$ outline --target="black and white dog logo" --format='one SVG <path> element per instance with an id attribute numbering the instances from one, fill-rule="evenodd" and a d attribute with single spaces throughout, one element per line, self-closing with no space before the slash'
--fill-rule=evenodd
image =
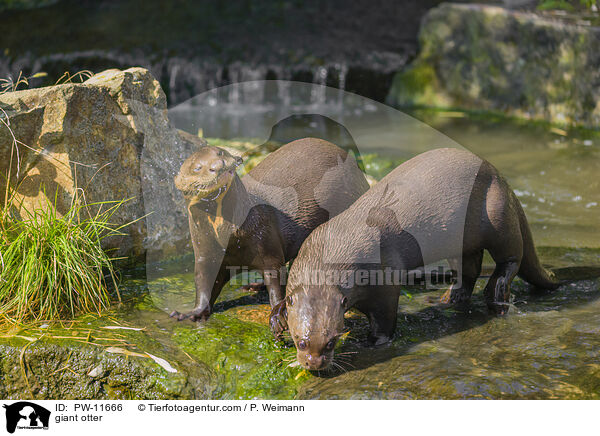
<path id="1" fill-rule="evenodd" d="M 4 405 L 6 416 L 6 428 L 9 433 L 14 433 L 16 429 L 48 429 L 49 421 L 51 412 L 43 407 L 31 402 L 22 401 L 8 405 Z"/>

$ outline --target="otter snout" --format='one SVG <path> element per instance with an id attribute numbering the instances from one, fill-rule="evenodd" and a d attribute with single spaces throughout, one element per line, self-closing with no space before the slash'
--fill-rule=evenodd
<path id="1" fill-rule="evenodd" d="M 302 355 L 298 354 L 297 359 L 303 367 L 309 370 L 321 370 L 327 368 L 329 365 L 332 357 L 324 354 L 318 354 L 306 353 Z"/>

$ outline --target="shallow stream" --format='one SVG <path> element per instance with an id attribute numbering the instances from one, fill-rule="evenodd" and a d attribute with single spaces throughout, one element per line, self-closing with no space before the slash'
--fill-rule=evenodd
<path id="1" fill-rule="evenodd" d="M 362 346 L 368 330 L 365 317 L 349 312 L 347 321 L 352 333 L 339 347 L 343 372 L 310 374 L 290 366 L 295 350 L 272 342 L 266 325 L 268 310 L 266 295 L 228 289 L 217 303 L 215 316 L 199 328 L 169 320 L 165 313 L 180 301 L 193 301 L 193 259 L 189 256 L 162 266 L 161 276 L 148 283 L 133 279 L 125 286 L 147 286 L 155 304 L 165 311 L 147 312 L 139 321 L 163 332 L 165 338 L 208 363 L 223 381 L 213 395 L 224 398 L 600 398 L 600 280 L 575 280 L 552 293 L 532 294 L 527 285 L 518 278 L 513 285 L 514 303 L 508 315 L 500 318 L 487 314 L 481 292 L 485 279 L 479 281 L 470 307 L 459 310 L 445 308 L 430 302 L 444 291 L 408 292 L 401 297 L 397 336 L 392 345 L 375 349 Z M 588 131 L 567 131 L 553 127 L 455 112 L 414 111 L 411 115 L 376 115 L 382 106 L 371 102 L 358 108 L 347 103 L 337 106 L 340 120 L 349 129 L 366 159 L 368 172 L 380 178 L 391 166 L 388 162 L 404 159 L 433 147 L 459 144 L 489 160 L 506 177 L 524 206 L 542 262 L 551 267 L 600 266 L 600 134 Z M 178 127 L 196 133 L 200 119 L 205 136 L 222 138 L 222 143 L 243 135 L 265 141 L 274 122 L 288 114 L 265 110 L 262 116 L 240 112 L 236 118 L 215 100 L 210 118 L 193 104 L 171 110 L 170 117 Z M 302 110 L 332 116 L 332 112 L 316 105 Z M 397 131 L 387 129 L 392 118 L 401 121 Z M 414 119 L 423 120 L 437 132 Z"/>

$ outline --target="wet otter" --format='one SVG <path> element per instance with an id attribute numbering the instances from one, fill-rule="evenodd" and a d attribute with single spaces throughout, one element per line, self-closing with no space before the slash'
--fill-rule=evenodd
<path id="1" fill-rule="evenodd" d="M 175 179 L 175 185 L 184 195 L 187 205 L 190 231 L 195 257 L 195 277 L 196 297 L 195 308 L 185 315 L 175 311 L 170 315 L 179 319 L 203 320 L 210 315 L 211 309 L 223 286 L 230 278 L 228 269 L 245 267 L 262 272 L 272 307 L 278 305 L 285 296 L 279 274 L 286 263 L 295 257 L 304 239 L 318 226 L 347 208 L 369 188 L 364 176 L 349 153 L 326 141 L 313 138 L 305 138 L 285 145 L 272 153 L 240 180 L 234 170 L 242 160 L 217 147 L 203 147 L 185 161 Z M 285 322 L 281 314 L 274 312 L 273 322 L 280 318 Z"/>
<path id="2" fill-rule="evenodd" d="M 369 340 L 370 344 L 381 344 L 390 340 L 395 330 L 400 286 L 395 282 L 374 280 L 366 271 L 410 271 L 444 259 L 458 272 L 458 278 L 442 298 L 443 302 L 456 303 L 468 300 L 481 270 L 483 250 L 488 250 L 497 265 L 483 292 L 489 307 L 503 314 L 509 301 L 511 283 L 516 273 L 536 287 L 552 289 L 558 285 L 556 278 L 541 266 L 536 255 L 529 227 L 519 202 L 506 182 L 492 165 L 469 152 L 456 149 L 438 149 L 421 154 L 399 166 L 373 187 L 344 212 L 318 227 L 304 242 L 290 270 L 286 296 L 289 330 L 297 348 L 298 361 L 305 367 L 312 370 L 325 368 L 331 363 L 335 345 L 344 328 L 344 314 L 351 306 L 368 315 L 371 329 Z M 315 280 L 315 272 L 322 272 L 326 282 Z"/>

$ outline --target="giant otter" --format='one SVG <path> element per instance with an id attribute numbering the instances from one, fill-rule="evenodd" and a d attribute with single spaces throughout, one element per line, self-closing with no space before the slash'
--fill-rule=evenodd
<path id="1" fill-rule="evenodd" d="M 485 288 L 485 298 L 490 308 L 502 313 L 506 311 L 512 279 L 517 274 L 536 287 L 552 289 L 558 285 L 556 278 L 539 264 L 526 218 L 519 202 L 507 183 L 493 166 L 470 152 L 454 149 L 437 149 L 420 154 L 396 168 L 345 211 L 317 228 L 304 242 L 290 270 L 286 300 L 289 330 L 297 349 L 297 358 L 301 365 L 312 370 L 325 368 L 331 363 L 335 345 L 344 328 L 344 313 L 353 306 L 368 316 L 371 329 L 369 343 L 381 344 L 390 340 L 395 330 L 400 285 L 387 281 L 373 281 L 372 276 L 365 280 L 365 273 L 373 270 L 410 271 L 444 259 L 459 273 L 459 277 L 442 298 L 443 302 L 456 303 L 469 299 L 481 270 L 483 250 L 488 250 L 497 265 Z M 315 280 L 318 271 L 324 274 L 326 281 Z"/>
<path id="2" fill-rule="evenodd" d="M 234 170 L 242 161 L 223 149 L 209 146 L 201 148 L 184 162 L 174 184 L 183 194 L 187 204 L 190 231 L 195 257 L 195 276 L 196 298 L 194 309 L 185 315 L 175 311 L 170 315 L 179 319 L 203 320 L 210 315 L 212 306 L 230 276 L 229 268 L 246 268 L 262 272 L 272 308 L 279 304 L 285 296 L 279 273 L 286 263 L 295 257 L 303 241 L 316 227 L 347 208 L 369 188 L 366 180 L 353 158 L 345 151 L 325 140 L 306 138 L 288 143 L 272 153 L 240 180 Z M 281 314 L 274 312 L 272 322 L 285 321 Z"/>

